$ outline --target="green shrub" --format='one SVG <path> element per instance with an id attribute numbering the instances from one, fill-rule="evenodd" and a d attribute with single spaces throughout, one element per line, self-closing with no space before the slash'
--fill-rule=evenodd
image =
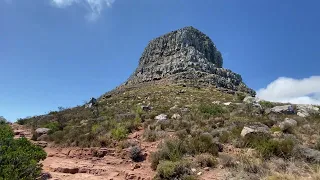
<path id="1" fill-rule="evenodd" d="M 155 179 L 158 180 L 170 180 L 174 179 L 189 180 L 196 179 L 192 174 L 190 166 L 190 163 L 182 161 L 175 162 L 169 161 L 161 161 L 158 166 L 157 169 L 157 173 Z"/>
<path id="2" fill-rule="evenodd" d="M 262 164 L 261 160 L 253 157 L 250 157 L 246 155 L 241 155 L 240 158 L 240 160 L 243 170 L 247 172 L 256 174 L 261 172 L 262 170 Z"/>
<path id="3" fill-rule="evenodd" d="M 192 154 L 193 154 L 209 153 L 215 156 L 218 155 L 218 150 L 219 150 L 218 146 L 213 140 L 213 138 L 211 134 L 207 133 L 204 133 L 200 135 L 189 139 L 188 147 L 188 151 Z"/>
<path id="4" fill-rule="evenodd" d="M 40 175 L 41 171 L 41 165 L 37 162 L 46 158 L 46 154 L 43 149 L 35 145 L 34 145 L 25 138 L 13 139 L 13 133 L 8 125 L 0 125 L 0 179 L 8 179 L 12 180 L 19 179 L 36 179 Z"/>
<path id="5" fill-rule="evenodd" d="M 0 116 L 0 124 L 6 124 L 7 122 L 7 120 L 2 116 Z"/>
<path id="6" fill-rule="evenodd" d="M 280 131 L 282 131 L 280 127 L 278 126 L 272 126 L 270 130 L 272 133 Z"/>
<path id="7" fill-rule="evenodd" d="M 273 108 L 274 106 L 275 105 L 271 102 L 267 101 L 260 101 L 259 104 L 264 108 Z"/>
<path id="8" fill-rule="evenodd" d="M 21 125 L 25 125 L 27 122 L 27 120 L 25 119 L 18 119 L 17 122 L 17 124 Z"/>
<path id="9" fill-rule="evenodd" d="M 215 167 L 217 165 L 217 161 L 215 157 L 210 154 L 201 154 L 199 155 L 198 155 L 194 158 L 196 159 L 196 163 L 201 167 Z"/>
<path id="10" fill-rule="evenodd" d="M 140 148 L 141 147 L 135 146 L 133 146 L 130 150 L 130 157 L 134 162 L 138 162 L 143 160 L 142 152 Z"/>
<path id="11" fill-rule="evenodd" d="M 161 144 L 159 150 L 151 154 L 151 166 L 154 171 L 161 160 L 178 161 L 180 160 L 187 151 L 187 149 L 186 144 L 182 141 L 178 139 L 167 139 Z"/>
<path id="12" fill-rule="evenodd" d="M 224 113 L 225 113 L 225 111 L 221 105 L 215 104 L 209 105 L 201 104 L 199 107 L 199 111 L 204 114 L 212 116 L 220 115 Z"/>
<path id="13" fill-rule="evenodd" d="M 229 140 L 230 134 L 228 132 L 224 131 L 223 131 L 219 138 L 219 142 L 223 143 L 227 143 Z"/>
<path id="14" fill-rule="evenodd" d="M 119 126 L 112 130 L 111 133 L 112 137 L 117 140 L 121 140 L 126 138 L 127 137 L 127 133 L 128 133 L 126 128 L 123 126 L 119 125 Z"/>
<path id="15" fill-rule="evenodd" d="M 59 126 L 58 122 L 50 122 L 43 127 L 47 128 L 51 129 L 50 130 L 48 134 L 51 134 L 59 130 L 62 130 L 58 128 L 60 127 Z"/>
<path id="16" fill-rule="evenodd" d="M 145 140 L 149 142 L 153 142 L 157 140 L 158 136 L 157 138 L 157 132 L 155 130 L 147 129 L 144 131 L 143 137 L 144 135 Z"/>
<path id="17" fill-rule="evenodd" d="M 248 136 L 244 139 L 244 143 L 246 147 L 250 147 L 255 149 L 260 153 L 262 157 L 267 158 L 269 158 L 274 155 L 280 157 L 287 158 L 291 156 L 294 145 L 294 144 L 293 140 L 289 139 L 279 140 L 269 139 L 271 138 L 262 135 L 256 134 L 252 134 L 250 135 L 246 135 Z"/>
<path id="18" fill-rule="evenodd" d="M 236 97 L 239 102 L 243 102 L 243 101 L 246 96 L 245 94 L 241 93 L 237 93 L 237 96 Z"/>
<path id="19" fill-rule="evenodd" d="M 224 167 L 228 167 L 232 168 L 237 166 L 236 160 L 231 156 L 227 154 L 220 154 L 219 157 L 219 164 L 223 166 Z"/>
<path id="20" fill-rule="evenodd" d="M 63 142 L 64 135 L 65 135 L 63 131 L 57 131 L 49 135 L 49 139 L 52 141 L 55 141 L 55 143 L 60 144 L 61 142 L 62 140 Z"/>

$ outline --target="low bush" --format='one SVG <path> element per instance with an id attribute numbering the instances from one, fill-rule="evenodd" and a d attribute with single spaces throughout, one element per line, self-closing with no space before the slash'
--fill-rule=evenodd
<path id="1" fill-rule="evenodd" d="M 250 134 L 252 135 L 247 135 L 247 137 L 243 139 L 244 146 L 246 147 L 250 147 L 255 149 L 260 153 L 262 157 L 267 158 L 269 158 L 274 155 L 280 157 L 287 158 L 291 156 L 293 150 L 294 144 L 293 140 L 290 139 L 278 140 L 271 139 L 263 135 L 255 134 Z"/>
<path id="2" fill-rule="evenodd" d="M 156 141 L 158 137 L 157 136 L 157 132 L 155 130 L 147 129 L 144 131 L 143 137 L 144 137 L 146 141 L 151 142 L 152 142 Z"/>
<path id="3" fill-rule="evenodd" d="M 271 102 L 267 101 L 260 101 L 259 104 L 264 108 L 273 108 L 274 106 L 275 105 Z"/>
<path id="4" fill-rule="evenodd" d="M 111 134 L 114 139 L 119 140 L 125 139 L 127 137 L 127 133 L 128 133 L 126 128 L 124 126 L 120 125 L 119 125 L 114 129 L 112 129 Z"/>
<path id="5" fill-rule="evenodd" d="M 252 157 L 250 157 L 246 155 L 241 155 L 240 158 L 240 162 L 243 169 L 243 170 L 247 172 L 256 174 L 261 172 L 263 171 L 262 167 L 262 163 L 260 159 Z"/>
<path id="6" fill-rule="evenodd" d="M 219 164 L 223 166 L 223 167 L 227 167 L 232 168 L 237 166 L 235 159 L 231 156 L 227 154 L 220 154 L 219 157 Z"/>
<path id="7" fill-rule="evenodd" d="M 161 161 L 158 166 L 157 169 L 157 173 L 155 178 L 153 179 L 160 180 L 170 180 L 174 179 L 189 180 L 193 180 L 197 179 L 193 176 L 192 175 L 191 167 L 190 163 L 183 161 L 174 162 L 170 161 Z"/>
<path id="8" fill-rule="evenodd" d="M 278 126 L 272 126 L 270 130 L 272 133 L 280 131 L 282 131 L 280 127 Z"/>
<path id="9" fill-rule="evenodd" d="M 178 139 L 167 139 L 161 144 L 160 145 L 159 150 L 151 154 L 151 167 L 154 171 L 156 169 L 158 165 L 161 160 L 167 160 L 175 162 L 175 161 L 179 161 L 187 151 L 187 149 L 186 144 L 182 141 Z"/>
<path id="10" fill-rule="evenodd" d="M 13 137 L 14 135 L 9 125 L 5 124 L 1 124 L 0 127 L 0 179 L 14 179 L 12 180 L 19 179 L 35 179 L 40 176 L 41 170 L 41 166 L 38 162 L 46 158 L 46 154 L 41 147 L 34 145 L 29 141 L 25 138 L 14 139 Z"/>
<path id="11" fill-rule="evenodd" d="M 199 111 L 204 114 L 212 116 L 220 115 L 224 113 L 225 113 L 225 111 L 222 106 L 217 104 L 209 105 L 207 105 L 203 104 L 199 106 Z"/>
<path id="12" fill-rule="evenodd" d="M 227 143 L 229 141 L 230 135 L 228 132 L 224 131 L 223 131 L 219 137 L 219 142 L 223 143 Z"/>
<path id="13" fill-rule="evenodd" d="M 130 150 L 130 157 L 134 162 L 138 162 L 143 161 L 143 157 L 142 153 L 141 148 L 137 146 L 133 146 Z"/>
<path id="14" fill-rule="evenodd" d="M 212 135 L 208 133 L 202 133 L 201 135 L 188 139 L 188 152 L 189 152 L 192 154 L 194 154 L 209 153 L 215 156 L 218 155 L 218 151 L 219 149 L 218 145 L 214 142 Z"/>
<path id="15" fill-rule="evenodd" d="M 50 134 L 51 134 L 59 130 L 62 130 L 58 128 L 60 127 L 59 126 L 58 122 L 50 122 L 43 127 L 47 128 L 51 130 L 47 133 Z"/>
<path id="16" fill-rule="evenodd" d="M 197 164 L 201 167 L 215 167 L 217 165 L 217 161 L 215 157 L 210 154 L 208 154 L 204 153 L 206 154 L 201 154 L 196 156 L 195 159 Z"/>
<path id="17" fill-rule="evenodd" d="M 239 102 L 243 102 L 243 101 L 246 96 L 245 94 L 241 93 L 237 93 L 237 96 L 236 97 Z"/>

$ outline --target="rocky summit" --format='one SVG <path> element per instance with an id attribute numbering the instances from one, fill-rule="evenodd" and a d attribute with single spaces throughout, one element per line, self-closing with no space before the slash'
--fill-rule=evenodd
<path id="1" fill-rule="evenodd" d="M 140 58 L 139 65 L 135 71 L 124 85 L 133 85 L 146 82 L 165 82 L 191 84 L 204 85 L 210 85 L 235 91 L 241 91 L 255 96 L 255 91 L 249 88 L 244 84 L 240 75 L 222 67 L 223 63 L 223 59 L 221 54 L 217 49 L 215 45 L 209 37 L 197 29 L 191 26 L 176 30 L 171 32 L 150 41 Z"/>

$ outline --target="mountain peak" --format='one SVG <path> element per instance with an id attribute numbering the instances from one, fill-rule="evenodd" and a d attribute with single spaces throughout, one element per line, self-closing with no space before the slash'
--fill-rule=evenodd
<path id="1" fill-rule="evenodd" d="M 242 91 L 253 95 L 256 93 L 244 84 L 240 75 L 235 73 L 230 70 L 222 68 L 223 62 L 222 56 L 211 39 L 199 30 L 191 26 L 189 26 L 173 31 L 151 40 L 145 49 L 140 59 L 138 67 L 125 84 L 126 85 L 132 85 L 140 83 L 149 82 L 164 81 L 174 83 L 195 83 L 205 85 L 212 85 L 236 91 Z"/>

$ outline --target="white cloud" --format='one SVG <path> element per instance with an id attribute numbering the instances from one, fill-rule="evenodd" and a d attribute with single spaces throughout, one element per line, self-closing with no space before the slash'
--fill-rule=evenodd
<path id="1" fill-rule="evenodd" d="M 257 91 L 257 96 L 262 99 L 270 101 L 281 102 L 285 102 L 283 103 L 290 102 L 296 104 L 316 104 L 320 105 L 320 76 L 310 76 L 312 77 L 301 79 L 296 79 L 284 77 L 281 77 L 272 82 L 265 88 L 263 88 Z"/>
<path id="2" fill-rule="evenodd" d="M 93 21 L 97 19 L 100 15 L 102 11 L 105 7 L 111 8 L 111 7 L 115 0 L 51 0 L 52 4 L 57 7 L 60 8 L 66 8 L 73 5 L 78 5 L 80 4 L 85 6 L 88 10 L 89 11 L 87 15 L 85 16 L 88 20 Z"/>

